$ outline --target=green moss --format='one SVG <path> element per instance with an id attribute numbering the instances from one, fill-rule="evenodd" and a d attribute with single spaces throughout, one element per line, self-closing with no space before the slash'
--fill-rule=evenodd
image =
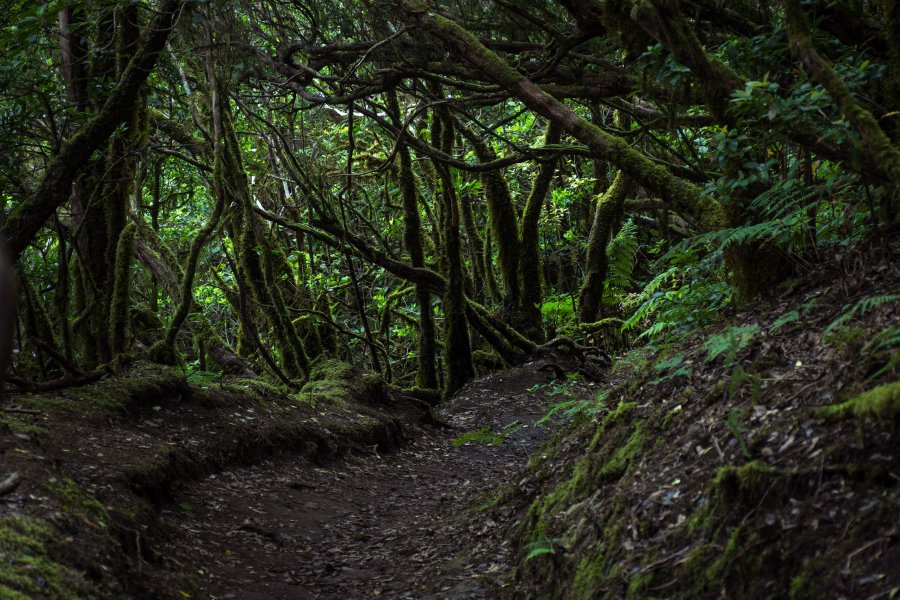
<path id="1" fill-rule="evenodd" d="M 791 578 L 789 596 L 790 600 L 804 600 L 822 597 L 817 591 L 815 587 L 808 577 L 800 575 Z"/>
<path id="2" fill-rule="evenodd" d="M 599 482 L 604 483 L 617 481 L 623 477 L 631 467 L 636 457 L 642 448 L 644 441 L 644 436 L 641 425 L 638 425 L 624 446 L 617 448 L 603 465 L 600 470 L 598 476 Z"/>
<path id="3" fill-rule="evenodd" d="M 702 544 L 691 551 L 685 559 L 682 573 L 679 577 L 690 584 L 693 589 L 683 597 L 707 597 L 711 594 L 727 593 L 727 597 L 749 597 L 758 597 L 752 593 L 752 586 L 759 582 L 760 568 L 769 556 L 764 552 L 747 552 L 747 548 L 753 545 L 757 539 L 756 535 L 742 527 L 736 527 L 729 535 L 724 547 L 720 544 L 714 543 Z"/>
<path id="4" fill-rule="evenodd" d="M 668 411 L 663 419 L 660 427 L 664 430 L 668 428 L 673 422 L 682 418 L 684 413 L 681 404 Z"/>
<path id="5" fill-rule="evenodd" d="M 759 461 L 752 461 L 741 466 L 725 466 L 718 469 L 712 482 L 713 494 L 714 498 L 719 501 L 721 506 L 727 509 L 734 506 L 754 506 L 767 495 L 774 491 L 778 474 L 777 470 Z"/>
<path id="6" fill-rule="evenodd" d="M 629 380 L 634 379 L 643 380 L 643 377 L 636 377 L 640 374 L 646 374 L 652 358 L 653 350 L 649 347 L 639 347 L 616 359 L 610 371 L 610 379 Z"/>
<path id="7" fill-rule="evenodd" d="M 4 427 L 14 434 L 40 434 L 46 432 L 46 427 L 24 420 L 9 414 L 0 413 L 0 428 Z"/>
<path id="8" fill-rule="evenodd" d="M 653 583 L 655 579 L 655 576 L 653 572 L 648 572 L 646 573 L 637 573 L 630 578 L 627 591 L 626 598 L 630 600 L 646 599 L 648 596 L 647 591 Z"/>
<path id="9" fill-rule="evenodd" d="M 687 536 L 690 537 L 696 534 L 711 530 L 715 524 L 715 511 L 707 504 L 703 509 L 696 512 L 687 519 L 684 524 L 684 530 Z"/>
<path id="10" fill-rule="evenodd" d="M 830 419 L 843 419 L 851 417 L 862 418 L 874 417 L 880 421 L 897 423 L 900 418 L 900 382 L 891 382 L 872 389 L 842 403 L 821 408 L 816 411 L 817 415 Z"/>
<path id="11" fill-rule="evenodd" d="M 592 453 L 598 449 L 604 438 L 604 435 L 608 429 L 629 414 L 636 407 L 636 403 L 626 402 L 620 402 L 615 409 L 610 412 L 604 417 L 590 443 L 589 449 Z"/>
<path id="12" fill-rule="evenodd" d="M 58 411 L 82 414 L 91 411 L 104 415 L 125 413 L 143 404 L 175 398 L 185 398 L 191 393 L 183 373 L 178 369 L 156 366 L 147 368 L 146 367 L 118 376 L 105 379 L 93 384 L 73 388 L 64 395 L 53 395 L 37 394 L 20 397 L 19 402 L 23 407 L 45 411 Z"/>
<path id="13" fill-rule="evenodd" d="M 89 586 L 81 574 L 57 562 L 51 557 L 51 553 L 62 544 L 55 529 L 46 522 L 22 516 L 2 516 L 0 520 L 0 597 L 12 600 L 35 598 L 55 598 L 61 600 L 73 600 L 90 597 Z"/>
<path id="14" fill-rule="evenodd" d="M 506 439 L 504 435 L 496 433 L 489 427 L 484 427 L 479 429 L 467 432 L 452 441 L 452 446 L 457 447 L 471 442 L 482 443 L 488 445 L 498 445 L 503 443 Z"/>
<path id="15" fill-rule="evenodd" d="M 610 586 L 606 584 L 618 578 L 618 571 L 622 567 L 616 563 L 621 547 L 621 540 L 625 531 L 625 521 L 616 510 L 607 521 L 598 543 L 577 565 L 572 582 L 572 597 L 578 599 L 592 599 L 600 597 L 604 588 L 618 588 L 618 580 Z"/>
<path id="16" fill-rule="evenodd" d="M 839 353 L 848 357 L 856 357 L 868 337 L 868 333 L 861 327 L 847 327 L 845 328 L 840 328 L 825 336 L 824 341 L 835 346 Z"/>
<path id="17" fill-rule="evenodd" d="M 29 597 L 6 586 L 7 585 L 0 584 L 0 598 L 3 598 L 7 600 L 31 600 Z"/>
<path id="18" fill-rule="evenodd" d="M 92 522 L 101 528 L 106 528 L 109 524 L 109 516 L 105 507 L 97 499 L 83 491 L 73 480 L 67 478 L 59 480 L 51 480 L 43 485 L 49 492 L 58 497 L 63 504 L 65 509 L 76 513 L 80 516 Z"/>
<path id="19" fill-rule="evenodd" d="M 604 434 L 633 411 L 637 405 L 632 403 L 622 402 L 614 410 L 607 414 L 601 422 L 591 443 L 588 453 L 574 464 L 570 476 L 555 486 L 551 491 L 536 499 L 529 508 L 525 535 L 525 539 L 536 539 L 547 534 L 548 525 L 554 515 L 567 509 L 600 485 L 617 481 L 627 473 L 644 444 L 645 437 L 641 424 L 637 425 L 625 443 L 620 446 L 614 446 L 615 439 L 606 440 Z M 606 447 L 601 447 L 605 441 L 610 441 Z"/>
<path id="20" fill-rule="evenodd" d="M 703 576 L 720 555 L 722 550 L 720 545 L 711 543 L 705 543 L 691 550 L 685 559 L 684 564 L 685 572 L 689 575 L 691 579 L 697 583 L 701 583 Z"/>
<path id="21" fill-rule="evenodd" d="M 575 464 L 571 477 L 555 486 L 550 492 L 536 499 L 529 508 L 528 517 L 531 531 L 526 537 L 530 539 L 545 536 L 549 517 L 555 513 L 557 509 L 568 506 L 573 503 L 579 491 L 584 488 L 584 484 L 588 478 L 588 462 L 585 458 Z"/>
<path id="22" fill-rule="evenodd" d="M 383 381 L 378 375 L 371 373 L 363 373 L 348 363 L 335 359 L 318 360 L 311 368 L 309 380 L 295 396 L 299 400 L 314 406 L 321 402 L 332 406 L 341 407 L 346 406 L 352 401 L 376 400 L 378 396 L 383 394 L 385 389 Z"/>

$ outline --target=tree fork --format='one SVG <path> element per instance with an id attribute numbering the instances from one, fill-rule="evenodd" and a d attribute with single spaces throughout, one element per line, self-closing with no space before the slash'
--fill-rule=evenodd
<path id="1" fill-rule="evenodd" d="M 184 279 L 184 275 L 171 253 L 155 231 L 136 215 L 132 213 L 131 218 L 138 230 L 135 254 L 171 298 L 176 299 L 180 297 L 179 281 Z M 232 372 L 244 377 L 253 378 L 258 376 L 244 359 L 237 354 L 215 333 L 211 324 L 203 313 L 198 310 L 187 321 L 190 327 L 205 344 L 208 354 L 227 372 Z"/>

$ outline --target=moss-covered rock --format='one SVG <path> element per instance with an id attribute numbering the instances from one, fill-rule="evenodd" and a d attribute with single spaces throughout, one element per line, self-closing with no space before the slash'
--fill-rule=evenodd
<path id="1" fill-rule="evenodd" d="M 345 406 L 353 400 L 371 403 L 383 402 L 387 397 L 387 389 L 382 379 L 377 374 L 364 372 L 346 362 L 335 359 L 318 360 L 312 367 L 309 379 L 295 396 L 299 400 L 314 406 L 320 403 L 340 407 Z"/>

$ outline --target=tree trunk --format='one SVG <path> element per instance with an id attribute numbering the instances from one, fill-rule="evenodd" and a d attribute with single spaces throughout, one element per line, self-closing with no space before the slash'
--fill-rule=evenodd
<path id="1" fill-rule="evenodd" d="M 579 322 L 584 323 L 596 322 L 601 304 L 608 267 L 608 259 L 606 253 L 606 247 L 612 233 L 612 229 L 616 216 L 620 212 L 629 188 L 627 177 L 619 172 L 609 189 L 598 200 L 588 242 L 586 272 L 585 280 L 579 294 Z"/>
<path id="2" fill-rule="evenodd" d="M 447 286 L 443 301 L 443 308 L 445 317 L 443 355 L 446 366 L 446 375 L 444 385 L 444 397 L 449 397 L 475 376 L 475 371 L 466 315 L 465 276 L 463 268 L 460 238 L 460 212 L 451 175 L 446 165 L 437 162 L 436 167 L 441 185 L 441 196 L 444 207 L 444 239 L 447 264 Z M 444 110 L 437 109 L 434 115 L 436 122 L 433 130 L 440 141 L 442 150 L 448 153 L 452 151 L 453 136 L 452 121 Z"/>
<path id="3" fill-rule="evenodd" d="M 421 224 L 411 158 L 403 139 L 398 139 L 399 182 L 403 201 L 404 229 L 404 241 L 412 266 L 416 268 L 423 268 L 425 264 L 421 233 Z M 416 382 L 419 387 L 435 389 L 439 386 L 435 364 L 437 347 L 435 323 L 430 293 L 425 285 L 417 283 L 415 287 L 417 303 L 419 308 L 419 344 Z M 403 123 L 396 92 L 392 90 L 387 93 L 388 108 L 395 123 L 405 135 L 406 129 Z"/>
<path id="4" fill-rule="evenodd" d="M 542 208 L 556 169 L 557 160 L 553 158 L 540 165 L 532 183 L 532 189 L 526 202 L 521 221 L 521 256 L 519 277 L 522 288 L 521 311 L 524 333 L 539 342 L 544 341 L 544 335 L 540 305 L 543 299 L 542 262 L 538 224 Z M 553 121 L 547 124 L 544 145 L 559 143 L 560 138 L 560 128 Z"/>

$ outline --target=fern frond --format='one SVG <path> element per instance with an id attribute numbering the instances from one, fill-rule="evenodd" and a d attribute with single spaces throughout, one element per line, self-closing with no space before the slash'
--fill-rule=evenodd
<path id="1" fill-rule="evenodd" d="M 769 330 L 770 333 L 774 333 L 783 326 L 796 321 L 800 319 L 800 313 L 797 311 L 790 311 L 785 313 L 779 317 L 770 325 Z"/>
<path id="2" fill-rule="evenodd" d="M 614 239 L 610 241 L 606 248 L 608 263 L 608 268 L 605 286 L 604 301 L 608 304 L 618 304 L 623 296 L 632 285 L 632 276 L 635 265 L 635 257 L 638 248 L 637 227 L 630 218 L 624 224 Z"/>
<path id="3" fill-rule="evenodd" d="M 844 325 L 857 316 L 863 316 L 868 312 L 880 306 L 900 300 L 900 294 L 888 294 L 882 295 L 869 296 L 860 300 L 855 304 L 851 308 L 847 309 L 848 304 L 844 306 L 844 312 L 840 315 L 825 328 L 822 333 L 823 337 L 828 335 L 836 329 Z"/>

